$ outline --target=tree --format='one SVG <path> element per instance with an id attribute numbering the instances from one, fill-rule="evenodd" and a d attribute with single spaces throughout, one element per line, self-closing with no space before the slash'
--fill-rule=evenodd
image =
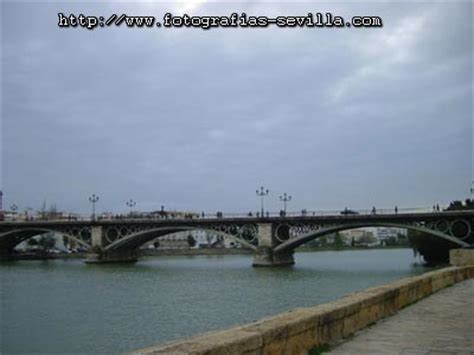
<path id="1" fill-rule="evenodd" d="M 385 239 L 385 245 L 388 246 L 396 246 L 397 244 L 397 238 L 394 236 L 390 236 Z"/>
<path id="2" fill-rule="evenodd" d="M 42 250 L 44 252 L 48 252 L 54 248 L 56 244 L 56 238 L 55 238 L 53 233 L 48 233 L 46 234 L 41 236 L 38 241 L 38 245 Z"/>
<path id="3" fill-rule="evenodd" d="M 325 246 L 326 246 L 328 242 L 327 237 L 324 236 L 320 238 L 320 245 L 324 247 Z"/>
<path id="4" fill-rule="evenodd" d="M 189 246 L 192 247 L 194 247 L 196 245 L 196 241 L 194 237 L 190 234 L 187 237 L 187 241 Z"/>
<path id="5" fill-rule="evenodd" d="M 27 240 L 27 245 L 30 246 L 36 246 L 38 245 L 38 241 L 34 238 L 31 238 Z"/>
<path id="6" fill-rule="evenodd" d="M 402 234 L 398 233 L 397 236 L 397 244 L 403 246 L 407 246 L 408 244 L 408 240 L 406 236 Z"/>
<path id="7" fill-rule="evenodd" d="M 337 232 L 334 237 L 334 245 L 336 248 L 340 248 L 343 247 L 344 243 L 343 239 L 340 233 L 338 232 Z"/>
<path id="8" fill-rule="evenodd" d="M 214 239 L 214 235 L 210 233 L 206 233 L 206 240 L 208 244 L 209 249 L 210 248 L 212 247 L 212 243 Z"/>

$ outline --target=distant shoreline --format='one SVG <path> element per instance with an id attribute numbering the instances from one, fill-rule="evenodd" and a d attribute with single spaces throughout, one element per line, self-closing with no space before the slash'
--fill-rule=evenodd
<path id="1" fill-rule="evenodd" d="M 223 255 L 252 255 L 253 251 L 241 248 L 211 248 L 213 249 L 202 248 L 192 249 L 182 248 L 180 249 L 145 249 L 139 251 L 139 256 L 142 257 L 167 256 L 182 256 Z M 2 256 L 1 261 L 32 260 L 45 260 L 68 259 L 85 259 L 87 253 L 53 253 L 43 254 L 20 253 L 9 256 L 3 257 Z M 339 248 L 333 247 L 318 248 L 312 247 L 300 247 L 295 250 L 295 252 L 314 252 L 335 251 L 368 250 L 395 249 L 412 249 L 408 246 L 392 246 L 388 247 L 384 246 L 380 246 L 376 247 L 343 247 Z"/>
<path id="2" fill-rule="evenodd" d="M 234 255 L 249 254 L 253 254 L 253 251 L 247 249 L 239 248 L 200 248 L 192 249 L 183 248 L 181 249 L 150 249 L 140 250 L 139 255 L 144 257 L 155 256 L 177 256 L 200 255 Z"/>
<path id="3" fill-rule="evenodd" d="M 323 247 L 325 248 L 317 247 L 300 247 L 295 250 L 295 252 L 314 252 L 331 251 L 335 251 L 366 250 L 370 250 L 393 249 L 412 249 L 412 247 L 407 245 L 408 246 L 376 246 L 372 247 L 358 246 L 352 247 L 348 246 L 344 247 Z"/>

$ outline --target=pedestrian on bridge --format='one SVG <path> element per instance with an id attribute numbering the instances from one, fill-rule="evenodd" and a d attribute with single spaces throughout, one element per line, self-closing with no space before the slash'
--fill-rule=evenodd
<path id="1" fill-rule="evenodd" d="M 395 207 L 395 214 L 399 213 L 398 212 L 398 209 L 396 205 Z"/>

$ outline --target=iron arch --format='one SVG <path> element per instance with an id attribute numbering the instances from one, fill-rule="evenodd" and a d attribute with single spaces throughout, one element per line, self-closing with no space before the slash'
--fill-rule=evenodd
<path id="1" fill-rule="evenodd" d="M 36 236 L 48 233 L 58 233 L 68 238 L 89 249 L 91 246 L 87 243 L 82 240 L 64 232 L 52 229 L 46 228 L 36 228 L 24 228 L 12 230 L 0 234 L 0 249 L 5 249 L 10 250 L 20 243 L 29 239 Z"/>
<path id="2" fill-rule="evenodd" d="M 457 238 L 435 230 L 418 226 L 393 223 L 379 222 L 381 223 L 373 222 L 369 222 L 365 223 L 355 223 L 332 226 L 320 229 L 289 240 L 275 247 L 273 252 L 279 253 L 295 249 L 297 247 L 312 240 L 322 237 L 326 235 L 341 231 L 366 227 L 391 227 L 412 230 L 422 232 L 447 240 L 460 246 L 461 247 L 469 247 L 469 244 Z"/>
<path id="3" fill-rule="evenodd" d="M 161 227 L 159 228 L 155 228 L 148 230 L 135 232 L 123 238 L 117 240 L 105 247 L 103 251 L 117 251 L 123 249 L 135 249 L 153 239 L 180 232 L 189 231 L 200 230 L 226 237 L 237 242 L 247 249 L 256 250 L 257 247 L 246 241 L 233 235 L 217 230 L 203 228 L 189 227 Z"/>

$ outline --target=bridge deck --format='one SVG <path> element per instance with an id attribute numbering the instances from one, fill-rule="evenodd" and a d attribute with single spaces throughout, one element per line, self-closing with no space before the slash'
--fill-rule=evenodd
<path id="1" fill-rule="evenodd" d="M 335 347 L 330 354 L 397 354 L 404 355 L 427 354 L 474 354 L 474 279 L 470 279 L 443 290 L 421 301 L 402 310 L 397 314 L 379 322 L 373 326 L 360 332 L 349 340 Z"/>
<path id="2" fill-rule="evenodd" d="M 346 222 L 351 221 L 355 222 L 368 221 L 380 222 L 390 221 L 394 222 L 398 221 L 435 220 L 442 218 L 455 218 L 459 217 L 464 218 L 474 218 L 474 211 L 468 210 L 466 211 L 447 211 L 439 212 L 405 213 L 364 214 L 346 215 L 339 214 L 329 215 L 315 215 L 278 217 L 274 216 L 266 217 L 250 217 L 246 216 L 234 217 L 223 216 L 222 218 L 209 217 L 201 218 L 130 218 L 108 219 L 100 219 L 93 221 L 85 218 L 77 220 L 69 220 L 65 219 L 57 220 L 42 220 L 38 219 L 27 221 L 0 221 L 0 226 L 22 226 L 26 225 L 30 226 L 59 225 L 117 225 L 126 223 L 129 224 L 145 224 L 183 225 L 196 226 L 210 224 L 239 223 L 266 223 L 297 222 L 306 223 L 304 222 L 331 223 L 342 221 Z"/>

